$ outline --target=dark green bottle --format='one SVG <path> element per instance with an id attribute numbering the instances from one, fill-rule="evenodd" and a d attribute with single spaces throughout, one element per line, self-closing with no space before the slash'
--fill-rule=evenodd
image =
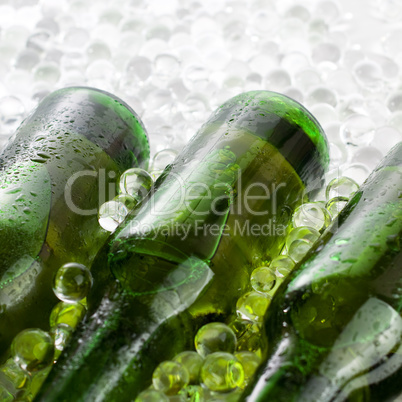
<path id="1" fill-rule="evenodd" d="M 145 130 L 137 115 L 119 99 L 103 91 L 82 87 L 73 87 L 59 90 L 46 97 L 24 121 L 0 155 L 0 356 L 4 353 L 14 336 L 24 328 L 35 327 L 48 328 L 49 313 L 57 300 L 52 291 L 52 281 L 55 271 L 63 264 L 73 261 L 89 266 L 101 246 L 107 238 L 108 233 L 100 229 L 97 219 L 97 211 L 100 205 L 114 195 L 116 181 L 123 171 L 133 166 L 148 166 L 149 147 Z"/>
<path id="2" fill-rule="evenodd" d="M 401 250 L 402 232 L 402 143 L 399 143 L 383 160 L 358 191 L 299 266 L 283 285 L 273 300 L 266 318 L 266 328 L 269 345 L 269 358 L 256 376 L 256 384 L 248 389 L 249 396 L 243 399 L 250 401 L 373 401 L 385 401 L 402 393 L 402 254 Z"/>
<path id="3" fill-rule="evenodd" d="M 306 189 L 321 179 L 328 163 L 328 153 L 326 139 L 317 122 L 301 105 L 282 95 L 266 91 L 253 91 L 236 96 L 219 108 L 201 128 L 172 165 L 168 166 L 156 183 L 153 193 L 112 236 L 93 263 L 94 286 L 88 299 L 91 317 L 76 333 L 70 345 L 52 371 L 37 400 L 47 401 L 130 401 L 150 383 L 152 371 L 159 362 L 172 357 L 179 351 L 193 348 L 194 336 L 199 327 L 210 320 L 222 320 L 232 312 L 236 301 L 247 287 L 250 272 L 259 264 L 278 255 L 283 245 L 292 211 L 300 204 Z"/>

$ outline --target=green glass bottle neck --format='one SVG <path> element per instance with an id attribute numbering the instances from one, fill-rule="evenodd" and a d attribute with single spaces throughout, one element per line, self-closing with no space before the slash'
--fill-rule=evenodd
<path id="1" fill-rule="evenodd" d="M 329 394 L 333 398 L 343 387 L 345 392 L 352 392 L 354 380 L 346 384 L 352 378 L 368 370 L 373 379 L 388 376 L 386 367 L 371 372 L 376 363 L 370 360 L 383 360 L 400 342 L 402 300 L 400 290 L 402 279 L 400 268 L 402 261 L 400 243 L 402 239 L 402 142 L 383 160 L 301 263 L 283 285 L 283 292 L 274 298 L 266 318 L 266 331 L 271 343 L 271 353 L 263 373 L 251 393 L 248 400 L 264 401 L 270 399 L 281 401 L 287 398 L 301 400 L 308 395 L 314 399 Z M 343 377 L 336 370 L 334 361 L 345 353 L 340 370 L 344 370 Z M 398 363 L 393 358 L 394 370 L 401 370 L 402 362 Z M 378 349 L 376 345 L 382 346 L 390 344 L 387 350 Z M 386 333 L 388 342 L 378 340 Z"/>
<path id="2" fill-rule="evenodd" d="M 293 281 L 289 284 L 288 291 L 289 293 L 302 288 L 312 280 L 319 281 L 324 278 L 329 279 L 339 275 L 351 277 L 356 277 L 375 274 L 370 271 L 374 265 L 381 262 L 379 258 L 399 252 L 399 248 L 393 245 L 401 235 L 402 227 L 402 200 L 401 196 L 402 180 L 402 143 L 399 143 L 373 172 L 341 213 L 328 229 L 311 255 L 301 267 Z"/>
<path id="3" fill-rule="evenodd" d="M 306 186 L 318 186 L 316 181 L 320 181 L 329 164 L 329 151 L 326 137 L 319 123 L 310 112 L 297 102 L 281 94 L 268 91 L 251 91 L 239 95 L 231 99 L 221 106 L 210 119 L 209 123 L 221 124 L 225 123 L 229 127 L 234 127 L 251 132 L 272 144 L 289 162 Z"/>
<path id="4" fill-rule="evenodd" d="M 39 133 L 46 137 L 52 133 L 57 141 L 53 146 L 62 145 L 63 137 L 67 137 L 71 134 L 76 135 L 81 135 L 86 139 L 106 152 L 117 164 L 121 172 L 136 165 L 147 169 L 149 156 L 149 148 L 146 131 L 140 119 L 128 105 L 113 95 L 97 89 L 85 87 L 71 87 L 55 91 L 42 100 L 36 109 L 25 120 L 18 130 L 9 147 L 5 149 L 0 157 L 0 163 L 3 159 L 5 164 L 19 152 L 18 146 L 23 148 L 25 143 L 29 149 L 34 144 Z M 63 152 L 62 147 L 58 151 L 62 157 Z"/>

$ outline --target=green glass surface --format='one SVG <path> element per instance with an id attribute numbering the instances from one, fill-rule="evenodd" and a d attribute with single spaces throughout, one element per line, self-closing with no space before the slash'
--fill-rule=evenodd
<path id="1" fill-rule="evenodd" d="M 401 311 L 402 307 L 402 255 L 401 251 L 402 229 L 402 143 L 398 143 L 384 159 L 357 192 L 306 257 L 285 282 L 274 298 L 266 318 L 265 326 L 270 345 L 267 359 L 260 371 L 260 376 L 248 390 L 244 399 L 248 401 L 375 401 L 393 400 L 402 390 L 402 355 L 401 351 L 402 327 Z"/>
<path id="2" fill-rule="evenodd" d="M 302 202 L 308 185 L 315 180 L 320 181 L 327 162 L 327 148 L 323 156 L 305 130 L 314 128 L 321 144 L 326 144 L 325 136 L 305 109 L 299 105 L 298 119 L 286 114 L 277 116 L 275 110 L 259 114 L 253 105 L 262 104 L 265 109 L 272 103 L 281 102 L 280 109 L 294 110 L 296 104 L 284 96 L 265 91 L 242 94 L 228 101 L 211 116 L 172 164 L 166 168 L 141 206 L 136 208 L 110 238 L 93 263 L 94 285 L 88 297 L 90 320 L 74 334 L 69 350 L 64 352 L 45 385 L 38 400 L 47 401 L 67 401 L 65 394 L 74 400 L 99 400 L 116 401 L 129 400 L 150 385 L 153 370 L 162 360 L 171 360 L 176 354 L 185 350 L 194 350 L 194 337 L 201 325 L 214 321 L 222 321 L 235 311 L 236 300 L 248 289 L 250 273 L 257 267 L 277 256 L 284 244 L 292 211 Z M 295 169 L 304 174 L 302 179 Z"/>
<path id="3" fill-rule="evenodd" d="M 149 149 L 146 133 L 139 119 L 129 107 L 112 95 L 92 88 L 74 87 L 59 90 L 46 97 L 24 121 L 0 155 L 0 356 L 5 353 L 15 335 L 22 330 L 29 327 L 48 329 L 49 313 L 57 301 L 52 291 L 53 276 L 59 267 L 68 262 L 76 262 L 90 266 L 97 252 L 109 235 L 100 229 L 97 220 L 97 209 L 104 200 L 112 198 L 118 176 L 133 165 L 148 166 Z"/>

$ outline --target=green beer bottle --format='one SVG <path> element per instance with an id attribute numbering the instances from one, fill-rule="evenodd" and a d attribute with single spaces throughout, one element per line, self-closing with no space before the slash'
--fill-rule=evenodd
<path id="1" fill-rule="evenodd" d="M 402 393 L 402 319 L 401 315 L 402 303 L 402 143 L 398 143 L 383 160 L 285 283 L 273 299 L 266 318 L 266 329 L 269 345 L 269 357 L 256 376 L 256 383 L 248 389 L 247 401 L 364 401 L 385 401 Z"/>
<path id="2" fill-rule="evenodd" d="M 89 266 L 101 246 L 107 238 L 108 233 L 100 229 L 97 219 L 98 206 L 113 196 L 116 181 L 123 171 L 133 166 L 148 166 L 149 148 L 145 130 L 136 114 L 122 101 L 110 94 L 96 89 L 81 87 L 72 87 L 59 90 L 46 97 L 31 115 L 26 118 L 0 156 L 0 357 L 8 347 L 13 337 L 24 328 L 33 327 L 48 328 L 49 313 L 57 300 L 52 291 L 52 281 L 57 268 L 68 262 L 76 262 Z"/>
<path id="3" fill-rule="evenodd" d="M 214 113 L 157 181 L 152 193 L 138 210 L 119 227 L 93 262 L 94 285 L 88 298 L 90 318 L 74 335 L 71 343 L 53 369 L 38 398 L 44 401 L 120 401 L 131 400 L 150 383 L 152 372 L 158 363 L 172 357 L 179 351 L 193 348 L 194 335 L 201 325 L 211 320 L 222 320 L 233 311 L 236 300 L 243 294 L 255 266 L 278 255 L 283 245 L 292 211 L 299 205 L 304 194 L 316 181 L 320 181 L 327 166 L 328 154 L 326 139 L 315 119 L 299 104 L 282 95 L 266 91 L 253 91 L 236 96 L 225 103 Z"/>

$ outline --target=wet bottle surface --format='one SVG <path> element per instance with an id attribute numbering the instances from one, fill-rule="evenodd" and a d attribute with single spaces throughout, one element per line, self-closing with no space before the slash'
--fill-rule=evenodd
<path id="1" fill-rule="evenodd" d="M 272 302 L 266 321 L 266 331 L 270 343 L 269 358 L 261 368 L 259 378 L 253 386 L 249 387 L 247 401 L 385 401 L 402 393 L 402 319 L 401 315 L 402 301 L 402 143 L 398 143 L 384 159 L 367 180 L 301 264 L 289 278 Z"/>
<path id="2" fill-rule="evenodd" d="M 171 357 L 178 351 L 192 348 L 195 333 L 201 325 L 209 321 L 222 319 L 232 312 L 236 299 L 244 292 L 251 272 L 255 266 L 278 255 L 284 242 L 292 210 L 298 206 L 307 190 L 321 180 L 328 161 L 326 139 L 315 119 L 300 105 L 284 96 L 266 91 L 256 91 L 240 95 L 228 101 L 211 116 L 188 145 L 157 181 L 153 193 L 113 235 L 93 263 L 94 286 L 88 299 L 91 317 L 76 333 L 72 341 L 51 373 L 37 400 L 117 401 L 131 400 L 149 384 L 152 372 L 159 362 Z M 264 228 L 272 233 L 257 233 Z"/>
<path id="3" fill-rule="evenodd" d="M 0 155 L 0 356 L 7 350 L 13 337 L 24 328 L 33 327 L 48 328 L 49 312 L 57 301 L 52 291 L 52 281 L 56 270 L 63 264 L 73 261 L 90 266 L 97 252 L 107 238 L 108 233 L 99 229 L 97 213 L 100 204 L 112 197 L 115 190 L 115 182 L 123 171 L 133 166 L 148 166 L 149 148 L 146 133 L 136 114 L 119 99 L 103 91 L 82 87 L 72 87 L 59 90 L 47 96 L 25 120 Z"/>

